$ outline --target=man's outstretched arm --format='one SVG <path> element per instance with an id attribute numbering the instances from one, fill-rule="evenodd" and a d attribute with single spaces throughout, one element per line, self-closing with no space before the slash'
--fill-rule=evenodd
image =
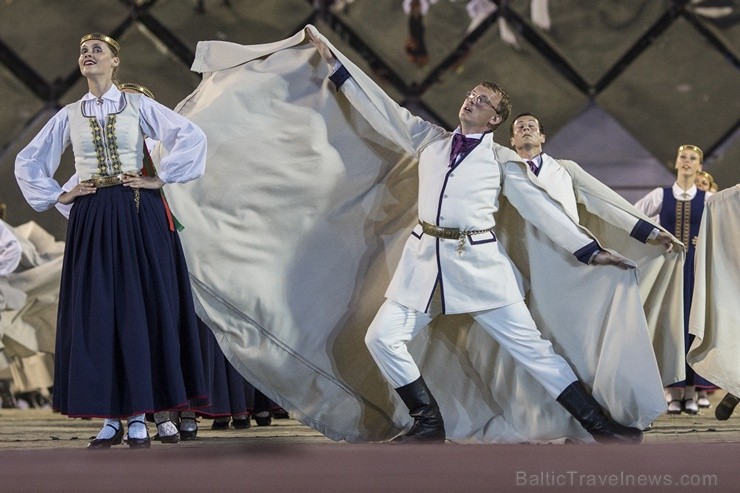
<path id="1" fill-rule="evenodd" d="M 580 262 L 593 265 L 612 265 L 625 270 L 635 268 L 635 264 L 629 260 L 621 256 L 602 249 L 595 240 L 586 234 L 565 212 L 562 206 L 529 180 L 525 171 L 515 162 L 505 162 L 502 167 L 504 174 L 503 193 L 522 216 L 526 220 L 531 223 L 543 232 L 555 243 L 566 250 L 571 252 Z"/>
<path id="2" fill-rule="evenodd" d="M 306 30 L 309 40 L 313 43 L 322 59 L 334 70 L 330 77 L 335 86 L 372 126 L 380 134 L 403 149 L 408 154 L 416 156 L 420 150 L 430 142 L 440 138 L 446 133 L 444 129 L 412 114 L 407 110 L 396 103 L 375 84 L 365 77 L 363 81 L 356 81 L 316 30 L 309 26 Z"/>

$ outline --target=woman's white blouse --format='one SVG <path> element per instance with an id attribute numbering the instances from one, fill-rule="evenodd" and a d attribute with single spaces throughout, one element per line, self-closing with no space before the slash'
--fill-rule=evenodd
<path id="1" fill-rule="evenodd" d="M 200 128 L 186 118 L 145 96 L 141 96 L 140 109 L 140 129 L 145 136 L 160 141 L 168 152 L 159 163 L 158 176 L 166 183 L 182 183 L 201 177 L 204 173 L 207 147 L 205 135 Z M 68 109 L 62 108 L 17 156 L 15 166 L 15 175 L 24 196 L 33 209 L 42 211 L 54 206 L 63 192 L 62 188 L 54 178 L 54 174 L 59 166 L 62 153 L 70 144 Z M 121 92 L 113 85 L 103 96 L 99 102 L 90 92 L 82 98 L 85 111 L 91 111 L 103 126 L 106 115 L 120 111 Z"/>

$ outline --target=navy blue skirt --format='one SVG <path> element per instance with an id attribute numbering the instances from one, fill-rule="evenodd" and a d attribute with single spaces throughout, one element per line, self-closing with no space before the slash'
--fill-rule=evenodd
<path id="1" fill-rule="evenodd" d="M 208 393 L 211 399 L 211 405 L 198 410 L 199 415 L 211 418 L 247 414 L 253 408 L 254 400 L 254 387 L 243 378 L 228 360 L 222 351 L 211 329 L 199 319 L 198 322 L 201 333 L 201 343 L 204 349 L 204 359 L 206 363 L 206 377 L 208 388 Z"/>
<path id="2" fill-rule="evenodd" d="M 141 189 L 138 209 L 132 188 L 120 186 L 98 188 L 96 194 L 77 198 L 70 213 L 62 273 L 57 328 L 53 401 L 53 407 L 63 414 L 76 417 L 126 417 L 140 413 L 189 408 L 207 403 L 207 394 L 199 335 L 186 262 L 177 233 L 170 230 L 160 191 Z"/>
<path id="3" fill-rule="evenodd" d="M 684 274 L 684 306 L 684 328 L 685 354 L 687 354 L 693 342 L 695 336 L 689 332 L 689 324 L 691 304 L 693 298 L 694 282 L 695 254 L 696 248 L 693 244 L 688 247 L 683 270 Z M 671 387 L 677 387 L 694 386 L 700 389 L 717 389 L 718 387 L 695 372 L 693 368 L 687 363 L 685 366 L 686 373 L 686 377 L 684 381 L 671 385 Z"/>

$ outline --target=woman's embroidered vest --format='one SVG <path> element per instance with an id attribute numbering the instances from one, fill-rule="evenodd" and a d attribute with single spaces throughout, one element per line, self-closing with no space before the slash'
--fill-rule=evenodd
<path id="1" fill-rule="evenodd" d="M 83 101 L 78 101 L 67 106 L 70 124 L 70 137 L 75 157 L 75 168 L 80 180 L 86 180 L 94 176 L 107 176 L 130 172 L 135 174 L 142 168 L 143 156 L 144 138 L 139 125 L 139 105 L 141 96 L 137 94 L 123 94 L 119 112 L 107 115 L 105 125 L 101 127 L 96 117 L 83 115 Z"/>

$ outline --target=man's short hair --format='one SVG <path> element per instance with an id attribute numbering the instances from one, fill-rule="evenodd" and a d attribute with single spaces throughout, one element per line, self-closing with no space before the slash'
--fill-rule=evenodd
<path id="1" fill-rule="evenodd" d="M 545 135 L 544 127 L 542 123 L 538 117 L 529 112 L 525 112 L 518 115 L 514 118 L 510 126 L 510 137 L 513 137 L 514 133 L 514 125 L 516 121 L 520 118 L 524 116 L 530 116 L 534 118 L 538 123 L 539 129 L 539 133 Z"/>
<path id="2" fill-rule="evenodd" d="M 484 81 L 479 84 L 491 90 L 495 93 L 500 95 L 501 99 L 497 107 L 495 108 L 497 113 L 502 117 L 501 123 L 492 126 L 492 130 L 494 130 L 507 120 L 511 112 L 511 101 L 509 95 L 499 86 L 492 82 Z"/>

